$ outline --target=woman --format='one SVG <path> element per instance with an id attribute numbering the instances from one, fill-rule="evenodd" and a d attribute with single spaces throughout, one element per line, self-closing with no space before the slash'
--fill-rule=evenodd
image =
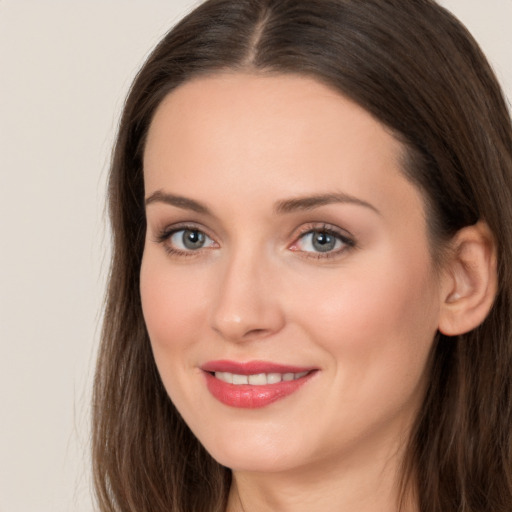
<path id="1" fill-rule="evenodd" d="M 259 511 L 263 510 L 454 511 L 508 511 L 512 509 L 511 435 L 512 131 L 506 104 L 492 71 L 471 36 L 450 14 L 430 0 L 209 0 L 180 22 L 158 45 L 136 78 L 125 107 L 112 164 L 109 193 L 114 242 L 112 267 L 94 398 L 94 462 L 96 487 L 101 511 Z"/>

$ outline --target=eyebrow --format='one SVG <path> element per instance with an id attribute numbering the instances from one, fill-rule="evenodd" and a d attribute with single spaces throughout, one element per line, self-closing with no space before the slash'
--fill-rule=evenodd
<path id="1" fill-rule="evenodd" d="M 208 208 L 202 204 L 189 198 L 168 193 L 158 190 L 149 196 L 145 201 L 146 206 L 155 202 L 159 202 L 171 205 L 183 209 L 189 210 L 206 215 L 211 215 L 211 214 Z"/>
<path id="2" fill-rule="evenodd" d="M 376 207 L 369 203 L 356 197 L 343 193 L 328 193 L 330 194 L 325 194 L 303 197 L 289 199 L 280 201 L 276 204 L 275 211 L 278 213 L 290 213 L 296 211 L 304 211 L 314 209 L 326 205 L 338 203 L 348 204 L 352 204 L 368 208 L 380 215 L 380 211 Z"/>
<path id="3" fill-rule="evenodd" d="M 281 214 L 291 213 L 297 211 L 305 211 L 314 209 L 323 206 L 337 203 L 348 204 L 352 204 L 365 207 L 380 215 L 379 210 L 371 204 L 365 201 L 345 193 L 332 193 L 294 198 L 278 201 L 274 208 L 275 212 Z M 153 203 L 158 202 L 206 215 L 212 215 L 209 209 L 201 203 L 186 197 L 168 193 L 158 190 L 149 196 L 145 201 L 146 206 Z"/>

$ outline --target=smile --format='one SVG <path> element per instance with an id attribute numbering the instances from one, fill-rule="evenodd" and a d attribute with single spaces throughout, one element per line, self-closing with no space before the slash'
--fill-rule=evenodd
<path id="1" fill-rule="evenodd" d="M 249 409 L 253 409 L 265 407 L 298 391 L 313 375 L 317 373 L 317 369 L 291 366 L 257 361 L 243 363 L 228 361 L 214 361 L 201 366 L 205 377 L 207 389 L 213 397 L 223 404 L 231 407 Z"/>
<path id="2" fill-rule="evenodd" d="M 215 372 L 214 374 L 215 378 L 227 383 L 237 385 L 247 385 L 259 386 L 277 384 L 281 382 L 287 382 L 296 380 L 306 376 L 310 372 L 306 371 L 296 373 L 261 373 L 249 375 L 235 374 L 228 372 Z"/>

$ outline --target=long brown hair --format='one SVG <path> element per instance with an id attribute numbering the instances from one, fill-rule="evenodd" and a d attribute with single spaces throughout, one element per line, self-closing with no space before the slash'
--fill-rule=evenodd
<path id="1" fill-rule="evenodd" d="M 160 42 L 138 74 L 126 102 L 113 155 L 109 185 L 109 201 L 113 240 L 113 258 L 94 391 L 93 422 L 93 458 L 96 491 L 101 512 L 223 512 L 231 479 L 230 471 L 213 460 L 186 426 L 164 390 L 155 365 L 143 319 L 139 293 L 139 274 L 145 234 L 144 194 L 142 160 L 146 135 L 157 106 L 170 91 L 193 77 L 225 70 L 299 74 L 314 77 L 361 105 L 394 133 L 408 151 L 403 172 L 423 191 L 428 207 L 430 233 L 434 252 L 459 229 L 485 219 L 497 242 L 499 291 L 490 314 L 481 326 L 466 335 L 450 338 L 438 334 L 432 350 L 429 386 L 413 431 L 404 463 L 404 482 L 413 484 L 422 512 L 508 512 L 512 511 L 512 131 L 507 107 L 497 81 L 481 51 L 467 31 L 452 15 L 431 0 L 208 0 L 185 18 Z"/>

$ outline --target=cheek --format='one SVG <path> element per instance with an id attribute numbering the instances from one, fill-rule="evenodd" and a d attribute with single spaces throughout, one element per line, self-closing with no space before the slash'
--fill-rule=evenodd
<path id="1" fill-rule="evenodd" d="M 160 369 L 160 361 L 168 354 L 175 354 L 197 340 L 204 322 L 198 321 L 207 311 L 205 296 L 207 288 L 206 283 L 195 275 L 192 283 L 188 273 L 169 265 L 164 256 L 148 251 L 143 258 L 140 277 L 140 287 L 143 313 L 156 361 Z M 167 363 L 171 361 L 186 363 L 188 362 L 178 359 L 166 359 Z"/>
<path id="2" fill-rule="evenodd" d="M 340 380 L 339 389 L 353 389 L 349 396 L 373 396 L 378 389 L 391 393 L 411 392 L 423 375 L 428 355 L 437 329 L 438 307 L 436 285 L 431 273 L 429 261 L 421 254 L 416 257 L 401 258 L 396 254 L 390 253 L 373 260 L 361 261 L 361 265 L 343 269 L 323 282 L 310 297 L 308 310 L 296 302 L 297 318 L 302 318 L 302 325 L 329 354 Z M 306 296 L 303 292 L 295 296 Z"/>
<path id="3" fill-rule="evenodd" d="M 328 366 L 332 384 L 325 392 L 325 402 L 339 404 L 328 413 L 327 424 L 331 425 L 333 436 L 343 435 L 353 439 L 399 422 L 401 430 L 409 428 L 423 397 L 426 380 L 426 365 L 436 330 L 436 292 L 426 266 L 409 264 L 365 266 L 365 272 L 349 272 L 324 288 L 323 298 L 317 297 L 310 304 L 316 304 L 310 312 L 302 311 L 302 317 L 311 319 L 304 327 L 328 355 L 331 362 Z"/>
<path id="4" fill-rule="evenodd" d="M 196 387 L 183 384 L 190 381 L 190 376 L 198 372 L 197 341 L 204 337 L 205 316 L 208 309 L 205 298 L 209 289 L 204 278 L 195 272 L 191 283 L 190 273 L 179 267 L 170 266 L 166 256 L 150 250 L 145 253 L 142 262 L 140 278 L 140 287 L 143 313 L 156 365 L 167 393 L 175 405 L 185 417 L 194 417 L 191 412 L 201 399 Z"/>
<path id="5" fill-rule="evenodd" d="M 295 290 L 295 309 L 302 309 L 301 314 L 313 319 L 325 331 L 335 335 L 337 331 L 342 332 L 348 329 L 354 333 L 359 333 L 372 332 L 376 330 L 414 326 L 420 331 L 434 320 L 437 294 L 428 259 L 420 258 L 415 261 L 399 259 L 390 254 L 385 257 L 362 259 L 358 265 L 334 270 L 319 280 L 318 276 L 304 279 L 300 285 L 301 291 Z"/>

